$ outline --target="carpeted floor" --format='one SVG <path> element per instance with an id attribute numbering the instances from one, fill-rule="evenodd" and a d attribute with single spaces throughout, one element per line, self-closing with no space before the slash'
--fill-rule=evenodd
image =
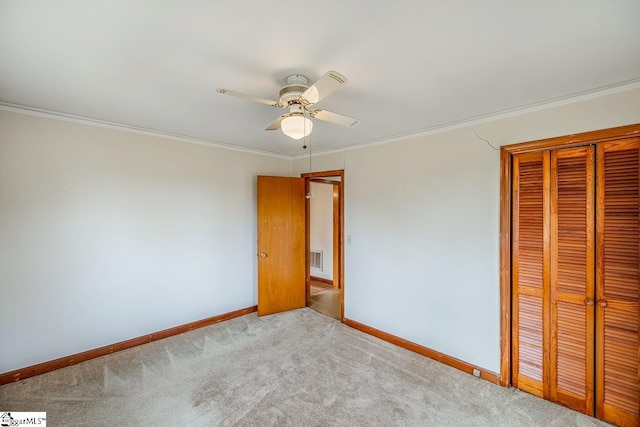
<path id="1" fill-rule="evenodd" d="M 46 411 L 49 426 L 427 426 L 603 426 L 607 424 L 519 391 L 499 387 L 347 327 L 337 321 L 308 309 L 294 311 L 260 318 L 253 314 L 0 387 L 0 410 L 21 411 Z"/>

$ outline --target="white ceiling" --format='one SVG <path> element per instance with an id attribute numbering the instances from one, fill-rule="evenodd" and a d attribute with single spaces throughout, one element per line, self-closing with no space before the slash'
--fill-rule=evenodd
<path id="1" fill-rule="evenodd" d="M 373 2 L 369 0 L 280 1 L 249 0 L 199 1 L 121 0 L 90 1 L 4 0 L 0 4 L 0 102 L 63 113 L 209 141 L 288 155 L 302 155 L 302 142 L 289 139 L 279 131 L 263 131 L 283 110 L 215 93 L 216 88 L 228 88 L 275 100 L 287 74 L 302 73 L 313 81 L 332 68 L 348 77 L 348 84 L 319 103 L 317 107 L 359 118 L 362 122 L 354 129 L 316 121 L 310 141 L 314 152 L 367 143 L 524 106 L 565 97 L 640 79 L 640 0 L 542 0 L 538 1 L 486 0 L 418 1 Z"/>

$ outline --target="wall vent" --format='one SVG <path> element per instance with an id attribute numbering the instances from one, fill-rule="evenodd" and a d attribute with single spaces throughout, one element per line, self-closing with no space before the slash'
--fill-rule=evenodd
<path id="1" fill-rule="evenodd" d="M 310 253 L 310 268 L 313 269 L 322 271 L 323 269 L 323 252 L 319 250 L 311 250 Z"/>

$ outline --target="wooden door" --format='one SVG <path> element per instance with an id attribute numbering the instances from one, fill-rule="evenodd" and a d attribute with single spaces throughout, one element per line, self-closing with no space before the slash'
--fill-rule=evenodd
<path id="1" fill-rule="evenodd" d="M 549 330 L 545 327 L 549 322 L 549 273 L 549 232 L 549 151 L 513 155 L 513 209 L 512 274 L 513 286 L 512 291 L 513 299 L 512 314 L 513 348 L 512 381 L 514 386 L 538 396 L 548 398 L 548 391 L 545 386 L 548 382 L 545 378 L 548 372 L 549 356 L 545 350 L 549 343 Z"/>
<path id="2" fill-rule="evenodd" d="M 594 413 L 594 257 L 594 150 L 593 146 L 551 151 L 551 192 L 550 237 L 551 241 L 550 278 L 551 313 L 549 326 L 551 333 L 549 385 L 550 393 L 549 399 L 590 415 Z"/>
<path id="3" fill-rule="evenodd" d="M 596 338 L 597 342 L 596 365 L 596 413 L 598 417 L 623 426 L 640 426 L 640 349 L 639 344 L 640 304 L 639 191 L 640 161 L 640 137 L 618 141 L 598 144 L 597 159 L 597 201 L 596 218 L 597 240 L 596 303 Z"/>
<path id="4" fill-rule="evenodd" d="M 301 178 L 258 176 L 257 186 L 258 206 L 257 222 L 258 226 L 258 316 L 266 315 L 299 308 L 306 307 L 305 288 L 306 271 L 305 242 L 305 179 Z"/>

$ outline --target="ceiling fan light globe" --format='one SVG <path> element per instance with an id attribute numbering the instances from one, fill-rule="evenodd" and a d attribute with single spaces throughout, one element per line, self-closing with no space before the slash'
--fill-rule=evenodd
<path id="1" fill-rule="evenodd" d="M 289 137 L 296 140 L 302 139 L 310 134 L 312 130 L 313 124 L 311 120 L 301 114 L 293 114 L 288 117 L 284 118 L 281 123 L 281 129 L 284 134 Z"/>

